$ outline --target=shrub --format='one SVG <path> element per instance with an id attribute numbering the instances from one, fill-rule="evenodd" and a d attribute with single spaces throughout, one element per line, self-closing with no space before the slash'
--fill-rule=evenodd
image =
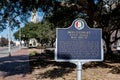
<path id="1" fill-rule="evenodd" d="M 34 56 L 38 54 L 36 51 L 31 51 L 29 54 L 29 56 Z"/>

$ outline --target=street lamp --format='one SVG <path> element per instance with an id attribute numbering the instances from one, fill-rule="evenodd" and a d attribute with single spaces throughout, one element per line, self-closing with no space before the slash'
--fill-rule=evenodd
<path id="1" fill-rule="evenodd" d="M 11 31 L 10 22 L 10 18 L 8 16 L 8 45 L 9 49 L 8 47 L 9 58 L 11 55 Z"/>

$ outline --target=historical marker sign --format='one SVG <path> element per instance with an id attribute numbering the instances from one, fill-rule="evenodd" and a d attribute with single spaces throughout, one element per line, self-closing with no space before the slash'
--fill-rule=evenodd
<path id="1" fill-rule="evenodd" d="M 91 28 L 86 24 L 85 20 L 81 19 L 77 19 L 75 20 L 74 20 L 71 26 L 67 28 L 57 28 L 56 31 L 57 32 L 56 37 L 57 35 L 56 44 L 56 48 L 55 59 L 58 61 L 102 61 L 103 59 L 102 38 L 102 30 L 100 29 L 95 29 Z"/>

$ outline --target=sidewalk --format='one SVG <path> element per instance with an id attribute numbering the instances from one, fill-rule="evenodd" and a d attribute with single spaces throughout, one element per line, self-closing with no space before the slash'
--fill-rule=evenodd
<path id="1" fill-rule="evenodd" d="M 32 80 L 31 77 L 30 73 L 29 75 L 30 71 L 29 61 L 29 57 L 28 53 L 29 53 L 28 49 L 20 49 L 22 50 L 17 50 L 17 51 L 12 53 L 11 56 L 11 57 L 6 56 L 4 57 L 0 57 L 0 80 Z"/>

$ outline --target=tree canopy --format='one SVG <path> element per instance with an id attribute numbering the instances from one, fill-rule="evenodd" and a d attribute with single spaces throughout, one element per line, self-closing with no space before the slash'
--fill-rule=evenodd
<path id="1" fill-rule="evenodd" d="M 111 35 L 115 30 L 117 35 L 119 28 L 120 30 L 120 1 L 118 0 L 5 0 L 1 0 L 0 3 L 0 14 L 1 20 L 0 18 L 1 24 L 0 22 L 1 27 L 0 28 L 1 30 L 5 28 L 4 26 L 7 18 L 8 21 L 10 17 L 11 23 L 11 25 L 17 24 L 21 22 L 22 19 L 23 22 L 27 20 L 25 19 L 30 16 L 30 12 L 34 9 L 35 9 L 38 11 L 44 12 L 45 13 L 44 18 L 46 18 L 50 22 L 54 24 L 54 28 L 59 27 L 67 27 L 71 25 L 72 21 L 76 18 L 84 18 L 87 22 L 90 27 L 97 28 L 102 28 L 103 32 L 103 38 L 107 45 L 108 49 L 110 49 L 110 45 L 114 42 L 116 42 L 120 37 L 116 35 L 114 41 L 110 41 Z M 20 20 L 19 20 L 16 19 L 18 19 L 17 16 L 21 17 L 20 18 Z M 29 35 L 32 37 L 32 35 L 36 35 L 34 34 Z M 13 24 L 12 22 L 13 20 Z"/>
<path id="2" fill-rule="evenodd" d="M 99 20 L 103 21 L 101 16 L 105 17 L 105 14 L 109 14 L 109 13 L 113 12 L 113 10 L 116 9 L 116 11 L 119 11 L 119 6 L 120 2 L 119 1 L 111 0 L 24 0 L 6 0 L 2 1 L 2 0 L 0 2 L 1 3 L 0 10 L 1 8 L 0 14 L 1 12 L 1 22 L 6 22 L 2 20 L 4 20 L 10 18 L 11 21 L 14 21 L 14 25 L 16 23 L 20 23 L 22 20 L 22 22 L 26 21 L 26 18 L 30 17 L 30 13 L 33 9 L 37 9 L 35 10 L 43 12 L 45 13 L 45 18 L 49 18 L 49 20 L 57 26 L 60 27 L 67 27 L 67 25 L 71 25 L 70 24 L 75 18 L 79 18 L 80 17 L 86 19 L 89 25 L 92 26 L 93 26 L 94 22 Z M 20 20 L 17 19 L 18 15 L 20 18 Z M 117 13 L 113 13 L 113 15 L 114 17 L 115 15 Z M 6 27 L 1 27 L 1 29 L 4 29 Z M 119 15 L 119 12 L 117 12 L 118 15 L 116 15 L 118 17 Z M 112 8 L 114 4 L 114 7 L 116 8 L 112 9 Z M 109 9 L 109 12 L 105 12 L 108 11 Z M 106 7 L 107 6 L 109 7 Z M 2 23 L 1 24 L 2 26 Z"/>
<path id="3" fill-rule="evenodd" d="M 47 21 L 41 21 L 43 22 L 33 23 L 31 22 L 26 24 L 23 28 L 19 29 L 20 30 L 15 33 L 14 34 L 15 38 L 17 39 L 21 39 L 25 41 L 28 41 L 32 38 L 36 38 L 41 44 L 48 43 L 50 41 L 51 44 L 52 40 L 56 41 L 55 40 L 55 29 L 52 28 L 53 25 Z"/>

